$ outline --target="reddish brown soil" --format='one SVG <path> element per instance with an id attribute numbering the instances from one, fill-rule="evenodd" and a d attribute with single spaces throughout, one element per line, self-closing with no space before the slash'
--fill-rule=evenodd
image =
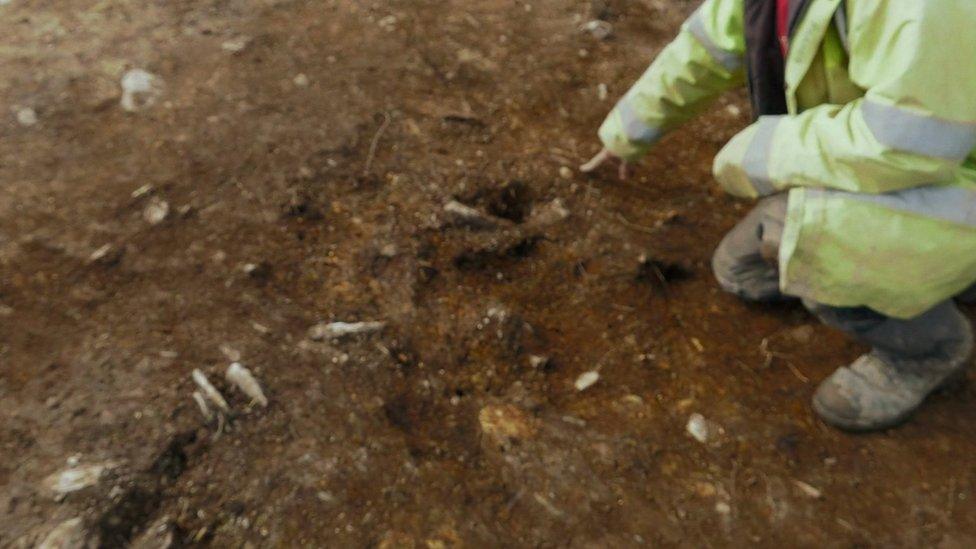
<path id="1" fill-rule="evenodd" d="M 750 306 L 719 292 L 709 273 L 708 257 L 721 236 L 749 208 L 718 193 L 709 175 L 712 154 L 747 121 L 733 96 L 659 146 L 625 184 L 606 173 L 590 178 L 558 175 L 596 152 L 595 127 L 696 3 L 612 0 L 602 14 L 615 24 L 615 37 L 602 43 L 576 29 L 602 7 L 575 0 L 391 0 L 386 2 L 267 0 L 154 1 L 14 0 L 0 11 L 0 436 L 0 546 L 32 546 L 61 521 L 78 516 L 106 547 L 123 545 L 157 523 L 172 528 L 176 545 L 381 547 L 876 546 L 972 547 L 976 542 L 974 389 L 934 398 L 911 424 L 887 433 L 854 437 L 825 427 L 807 407 L 815 383 L 862 350 L 815 322 L 798 305 Z M 442 205 L 453 197 L 519 221 L 533 208 L 559 197 L 572 214 L 543 230 L 475 231 L 443 223 Z M 144 67 L 167 81 L 162 104 L 133 115 L 119 109 L 117 81 L 126 67 Z M 99 483 L 56 502 L 40 483 L 71 456 L 83 463 L 122 462 Z M 201 367 L 230 398 L 236 415 L 218 436 L 190 401 L 192 369 Z M 236 349 L 265 386 L 271 406 L 254 409 L 222 380 L 227 360 L 220 346 Z M 327 343 L 309 342 L 306 330 L 320 320 L 387 320 L 383 333 Z M 685 422 L 696 411 L 724 429 L 714 444 L 701 444 L 685 434 Z M 687 271 L 664 284 L 637 260 L 642 254 Z M 160 225 L 147 224 L 142 212 L 152 199 L 168 201 L 173 213 Z M 572 387 L 579 374 L 597 368 L 603 377 L 584 393 Z M 39 124 L 19 126 L 13 105 L 34 107 Z M 242 52 L 229 53 L 220 44 L 239 36 L 251 38 Z M 107 243 L 113 250 L 99 262 L 88 257 Z M 611 101 L 597 99 L 599 83 L 609 86 Z M 153 191 L 134 199 L 130 193 L 148 183 Z M 823 492 L 814 499 L 797 480 Z"/>

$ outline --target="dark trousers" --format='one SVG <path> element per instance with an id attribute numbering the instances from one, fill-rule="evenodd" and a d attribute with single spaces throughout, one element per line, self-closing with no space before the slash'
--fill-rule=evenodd
<path id="1" fill-rule="evenodd" d="M 941 303 L 918 317 L 907 320 L 891 318 L 865 307 L 833 307 L 804 300 L 804 305 L 825 324 L 842 331 L 870 346 L 888 360 L 948 357 L 951 351 L 969 338 L 970 327 L 952 300 Z M 719 283 L 723 289 L 744 299 L 754 301 L 774 301 L 790 298 L 780 292 L 777 258 L 787 209 L 787 194 L 779 194 L 763 200 L 724 238 L 713 256 L 713 270 Z"/>

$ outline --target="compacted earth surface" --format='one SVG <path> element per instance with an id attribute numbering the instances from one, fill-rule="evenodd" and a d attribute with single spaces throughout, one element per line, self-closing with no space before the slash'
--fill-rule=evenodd
<path id="1" fill-rule="evenodd" d="M 0 546 L 283 546 L 360 547 L 909 546 L 972 547 L 976 542 L 976 388 L 935 396 L 912 423 L 890 432 L 856 437 L 829 429 L 813 416 L 808 403 L 817 382 L 864 350 L 814 321 L 797 303 L 752 306 L 720 293 L 710 274 L 708 258 L 723 234 L 751 207 L 721 195 L 710 176 L 710 158 L 750 118 L 742 95 L 730 95 L 666 140 L 621 183 L 611 171 L 583 177 L 574 167 L 600 149 L 594 132 L 605 114 L 698 3 L 675 0 L 198 0 L 0 0 L 0 529 Z M 263 407 L 224 377 L 232 361 L 249 369 L 269 400 Z M 196 369 L 228 400 L 225 411 L 210 400 L 208 418 L 194 399 Z M 329 332 L 333 322 L 379 322 L 347 336 Z M 122 80 L 141 94 L 123 96 Z"/>

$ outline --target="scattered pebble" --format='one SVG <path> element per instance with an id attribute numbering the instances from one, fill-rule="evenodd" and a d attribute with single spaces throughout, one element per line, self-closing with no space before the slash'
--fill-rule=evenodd
<path id="1" fill-rule="evenodd" d="M 572 179 L 574 174 L 573 170 L 566 166 L 562 166 L 559 170 L 559 175 L 564 179 Z"/>
<path id="2" fill-rule="evenodd" d="M 818 489 L 809 484 L 799 480 L 794 479 L 792 482 L 803 494 L 813 499 L 818 499 L 822 498 L 822 492 Z"/>
<path id="3" fill-rule="evenodd" d="M 686 427 L 687 432 L 696 440 L 701 443 L 707 443 L 709 438 L 709 427 L 705 418 L 700 413 L 693 413 L 690 417 Z"/>
<path id="4" fill-rule="evenodd" d="M 242 52 L 251 43 L 251 38 L 246 36 L 240 36 L 225 41 L 221 44 L 221 48 L 225 51 L 234 54 Z"/>
<path id="5" fill-rule="evenodd" d="M 194 369 L 192 373 L 192 377 L 194 381 L 200 389 L 202 393 L 210 402 L 214 404 L 223 412 L 229 412 L 230 408 L 222 394 L 211 384 L 204 373 L 198 369 Z"/>
<path id="6" fill-rule="evenodd" d="M 37 544 L 37 549 L 83 549 L 87 545 L 86 540 L 87 536 L 82 518 L 73 518 L 62 523 L 52 530 L 38 546 Z"/>
<path id="7" fill-rule="evenodd" d="M 206 399 L 201 392 L 197 391 L 193 391 L 192 397 L 207 422 L 211 421 L 214 417 L 214 415 L 208 404 Z"/>
<path id="8" fill-rule="evenodd" d="M 717 502 L 715 506 L 716 512 L 722 515 L 729 515 L 731 512 L 731 508 L 729 504 L 725 502 Z"/>
<path id="9" fill-rule="evenodd" d="M 220 351 L 229 361 L 234 362 L 240 362 L 242 358 L 242 353 L 228 344 L 224 343 L 219 346 Z"/>
<path id="10" fill-rule="evenodd" d="M 124 74 L 121 81 L 122 93 L 120 104 L 123 109 L 128 112 L 135 112 L 152 107 L 162 95 L 164 87 L 164 82 L 160 77 L 141 69 L 132 69 Z"/>
<path id="11" fill-rule="evenodd" d="M 121 250 L 117 250 L 110 244 L 105 244 L 97 249 L 89 256 L 88 261 L 89 264 L 102 263 L 110 263 L 119 258 L 121 254 Z"/>
<path id="12" fill-rule="evenodd" d="M 608 98 L 609 94 L 607 85 L 603 83 L 598 84 L 597 93 L 599 101 L 604 101 Z"/>
<path id="13" fill-rule="evenodd" d="M 113 468 L 118 464 L 111 462 L 81 466 L 72 466 L 67 469 L 54 473 L 43 480 L 43 486 L 57 496 L 62 496 L 88 487 L 97 484 L 104 472 Z"/>
<path id="14" fill-rule="evenodd" d="M 379 321 L 372 321 L 368 322 L 363 322 L 347 323 L 343 322 L 323 323 L 313 326 L 309 331 L 309 338 L 315 341 L 320 341 L 328 339 L 334 339 L 352 335 L 375 333 L 381 330 L 385 327 L 386 323 Z"/>
<path id="15" fill-rule="evenodd" d="M 531 355 L 529 358 L 529 363 L 532 368 L 539 369 L 544 368 L 550 363 L 550 358 L 546 356 L 536 355 Z"/>
<path id="16" fill-rule="evenodd" d="M 596 371 L 589 371 L 580 375 L 576 380 L 574 384 L 577 391 L 584 391 L 597 383 L 600 379 L 600 374 Z"/>
<path id="17" fill-rule="evenodd" d="M 734 104 L 730 104 L 725 109 L 728 114 L 732 117 L 737 117 L 741 116 L 742 112 L 741 108 L 739 106 Z"/>
<path id="18" fill-rule="evenodd" d="M 581 31 L 588 33 L 594 38 L 598 40 L 605 40 L 611 37 L 613 33 L 613 28 L 612 24 L 606 21 L 596 19 L 583 24 L 580 28 Z"/>
<path id="19" fill-rule="evenodd" d="M 236 386 L 254 402 L 258 403 L 261 407 L 267 407 L 268 401 L 262 390 L 260 385 L 249 370 L 239 363 L 234 361 L 227 369 L 225 375 L 227 381 Z"/>
<path id="20" fill-rule="evenodd" d="M 444 212 L 447 213 L 453 223 L 460 225 L 466 225 L 475 228 L 493 228 L 503 223 L 502 220 L 490 215 L 484 213 L 472 207 L 466 205 L 456 200 L 453 200 L 444 205 Z"/>
<path id="21" fill-rule="evenodd" d="M 17 110 L 16 116 L 18 123 L 25 127 L 29 127 L 37 124 L 38 118 L 35 110 L 29 107 L 25 107 Z"/>
<path id="22" fill-rule="evenodd" d="M 154 187 L 152 184 L 145 184 L 140 187 L 132 192 L 130 196 L 134 199 L 137 199 L 143 196 L 148 194 L 153 191 Z"/>
<path id="23" fill-rule="evenodd" d="M 293 82 L 297 87 L 308 87 L 310 83 L 309 77 L 303 73 L 301 73 L 294 77 Z"/>
<path id="24" fill-rule="evenodd" d="M 157 225 L 166 220 L 170 212 L 170 207 L 168 202 L 157 198 L 153 198 L 143 211 L 143 218 L 151 225 Z"/>

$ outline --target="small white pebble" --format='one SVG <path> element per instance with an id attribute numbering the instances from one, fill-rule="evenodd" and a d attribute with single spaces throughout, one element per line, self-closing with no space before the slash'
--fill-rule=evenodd
<path id="1" fill-rule="evenodd" d="M 34 125 L 39 121 L 35 110 L 29 107 L 18 109 L 16 115 L 18 123 L 25 127 L 29 127 Z"/>
<path id="2" fill-rule="evenodd" d="M 575 388 L 579 391 L 583 391 L 591 387 L 599 381 L 601 375 L 596 371 L 589 371 L 580 375 L 575 382 Z"/>
<path id="3" fill-rule="evenodd" d="M 708 441 L 709 431 L 706 419 L 700 413 L 693 413 L 690 417 L 686 427 L 687 432 L 696 440 L 701 443 L 705 443 Z"/>
<path id="4" fill-rule="evenodd" d="M 293 82 L 298 87 L 306 87 L 310 85 L 310 80 L 308 76 L 302 73 L 294 77 Z"/>
<path id="5" fill-rule="evenodd" d="M 572 169 L 566 166 L 562 166 L 559 170 L 559 175 L 564 179 L 572 179 L 574 174 Z"/>

